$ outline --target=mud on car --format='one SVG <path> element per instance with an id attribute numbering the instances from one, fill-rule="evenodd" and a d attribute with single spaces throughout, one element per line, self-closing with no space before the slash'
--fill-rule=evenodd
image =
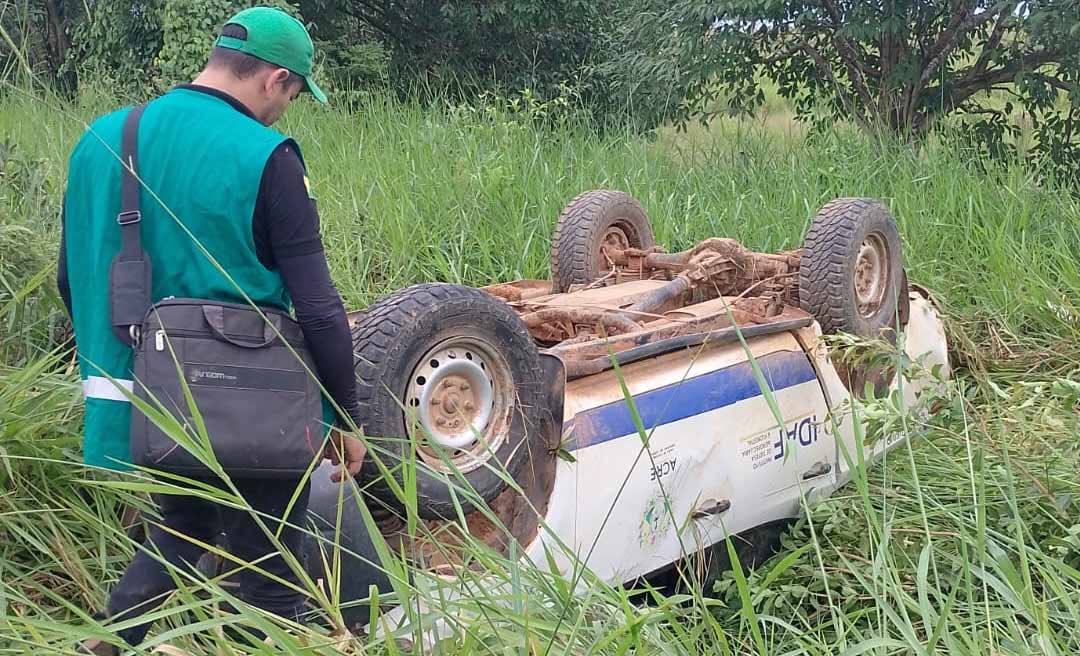
<path id="1" fill-rule="evenodd" d="M 621 191 L 593 190 L 574 198 L 559 216 L 551 244 L 550 280 L 519 280 L 478 288 L 449 284 L 420 284 L 395 292 L 350 315 L 354 338 L 356 377 L 370 453 L 354 486 L 345 496 L 329 479 L 329 464 L 315 472 L 310 513 L 328 542 L 311 541 L 309 561 L 318 571 L 330 541 L 344 547 L 339 570 L 342 600 L 367 598 L 370 584 L 389 591 L 355 495 L 361 496 L 386 544 L 421 570 L 452 578 L 459 563 L 453 548 L 465 533 L 504 554 L 517 553 L 537 567 L 568 575 L 584 560 L 595 575 L 615 585 L 662 571 L 694 552 L 801 515 L 803 500 L 814 503 L 848 481 L 859 449 L 870 463 L 904 439 L 900 433 L 863 445 L 849 406 L 868 392 L 896 392 L 907 412 L 926 412 L 925 393 L 942 385 L 949 372 L 943 323 L 927 291 L 907 279 L 897 225 L 884 203 L 866 198 L 836 198 L 817 211 L 799 250 L 758 253 L 729 238 L 709 238 L 682 252 L 668 252 L 656 243 L 649 219 L 638 200 Z M 843 334 L 884 342 L 921 364 L 919 375 L 901 375 L 889 364 L 851 364 L 826 347 L 824 336 Z M 426 529 L 410 533 L 401 517 L 409 504 Z M 369 610 L 357 607 L 354 620 L 366 623 Z"/>

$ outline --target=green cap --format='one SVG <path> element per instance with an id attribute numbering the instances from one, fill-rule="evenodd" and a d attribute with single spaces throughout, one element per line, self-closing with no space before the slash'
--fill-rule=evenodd
<path id="1" fill-rule="evenodd" d="M 245 28 L 247 35 L 246 39 L 224 36 L 219 36 L 215 43 L 216 46 L 240 51 L 291 71 L 301 76 L 305 82 L 305 88 L 321 103 L 327 103 L 327 96 L 315 83 L 312 78 L 314 46 L 308 32 L 301 22 L 277 8 L 259 6 L 241 11 L 227 21 L 226 25 L 235 24 Z"/>

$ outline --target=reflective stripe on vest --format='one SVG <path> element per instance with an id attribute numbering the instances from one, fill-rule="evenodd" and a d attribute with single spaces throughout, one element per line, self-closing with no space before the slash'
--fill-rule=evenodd
<path id="1" fill-rule="evenodd" d="M 90 398 L 126 402 L 130 401 L 117 386 L 121 386 L 129 392 L 133 391 L 133 380 L 115 379 L 115 382 L 105 377 L 94 376 L 90 376 L 82 382 L 83 392 L 85 398 Z"/>

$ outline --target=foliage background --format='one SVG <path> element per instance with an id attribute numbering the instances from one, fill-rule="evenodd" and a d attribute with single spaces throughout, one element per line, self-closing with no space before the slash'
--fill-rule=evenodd
<path id="1" fill-rule="evenodd" d="M 305 21 L 318 45 L 320 70 L 335 101 L 351 102 L 384 90 L 429 102 L 441 99 L 471 102 L 479 96 L 570 103 L 601 127 L 628 125 L 647 132 L 670 122 L 710 121 L 719 114 L 750 116 L 776 96 L 790 107 L 796 119 L 820 130 L 846 120 L 876 138 L 885 132 L 920 146 L 928 134 L 961 126 L 953 135 L 985 159 L 1023 158 L 1044 173 L 1077 184 L 1080 167 L 1080 6 L 1073 0 L 892 0 L 888 2 L 820 0 L 596 0 L 401 0 L 266 0 Z M 233 12 L 255 4 L 255 0 L 11 0 L 0 9 L 0 25 L 19 40 L 0 59 L 8 71 L 30 68 L 42 84 L 72 96 L 82 82 L 99 81 L 130 96 L 156 93 L 194 76 L 204 61 L 217 27 Z"/>
<path id="2" fill-rule="evenodd" d="M 884 426 L 900 426 L 910 441 L 783 532 L 784 552 L 757 567 L 718 572 L 724 553 L 695 554 L 685 571 L 692 585 L 673 590 L 630 590 L 583 577 L 584 595 L 565 580 L 475 547 L 474 557 L 510 591 L 495 604 L 485 595 L 449 602 L 438 585 L 408 585 L 382 598 L 385 604 L 422 602 L 452 620 L 474 617 L 441 653 L 662 654 L 1000 654 L 1032 656 L 1080 653 L 1080 449 L 1080 205 L 1076 185 L 1044 160 L 989 152 L 972 131 L 949 121 L 917 143 L 831 113 L 827 97 L 809 103 L 827 119 L 812 130 L 793 120 L 801 106 L 784 98 L 784 85 L 757 72 L 747 97 L 761 102 L 748 116 L 668 121 L 741 106 L 723 87 L 702 107 L 671 80 L 684 80 L 683 48 L 698 44 L 711 19 L 656 24 L 660 36 L 643 52 L 628 40 L 639 26 L 617 10 L 678 11 L 690 3 L 561 4 L 561 16 L 536 3 L 463 3 L 406 2 L 410 15 L 396 18 L 360 2 L 305 0 L 293 6 L 316 28 L 335 105 L 296 104 L 281 127 L 306 145 L 333 276 L 350 310 L 413 282 L 437 280 L 475 284 L 546 275 L 551 229 L 564 203 L 583 190 L 600 187 L 624 189 L 642 200 L 662 244 L 677 250 L 707 236 L 727 236 L 760 250 L 796 248 L 815 210 L 836 195 L 882 197 L 898 218 L 911 279 L 932 289 L 945 313 L 956 377 L 933 418 L 917 422 L 883 398 L 866 404 L 873 440 Z M 97 629 L 87 613 L 99 607 L 133 552 L 115 512 L 120 502 L 139 504 L 148 488 L 136 478 L 101 484 L 99 473 L 79 467 L 81 398 L 54 285 L 59 207 L 69 149 L 91 117 L 184 79 L 211 41 L 204 22 L 241 5 L 214 1 L 13 0 L 0 6 L 0 265 L 0 653 L 59 653 Z M 192 581 L 165 604 L 152 640 L 192 654 L 266 653 L 266 647 L 229 641 L 219 629 L 240 623 L 274 633 L 272 622 L 251 612 L 223 615 L 216 605 L 237 600 L 213 581 Z M 399 642 L 362 634 L 332 638 L 317 624 L 274 634 L 280 650 L 310 653 L 401 654 Z M 306 591 L 331 622 L 341 603 L 313 584 Z M 1076 101 L 1059 93 L 1051 116 L 1068 121 Z M 1007 91 L 980 98 L 986 108 L 1004 110 Z M 387 553 L 377 565 L 397 572 L 409 566 Z M 473 61 L 497 62 L 497 75 L 470 66 Z M 719 62 L 700 50 L 701 72 Z M 529 49 L 492 41 L 510 35 Z M 692 578 L 703 569 L 716 581 Z"/>
<path id="3" fill-rule="evenodd" d="M 762 122 L 723 120 L 707 132 L 661 129 L 655 138 L 596 129 L 588 119 L 543 102 L 473 104 L 403 102 L 388 94 L 366 96 L 355 111 L 300 101 L 281 126 L 307 146 L 333 278 L 351 310 L 410 283 L 436 280 L 477 284 L 546 275 L 551 232 L 563 204 L 586 188 L 622 188 L 642 200 L 662 244 L 677 250 L 707 236 L 727 236 L 767 252 L 797 247 L 816 208 L 838 195 L 882 197 L 898 218 L 909 275 L 942 301 L 957 376 L 937 414 L 925 421 L 905 415 L 886 398 L 867 403 L 871 441 L 885 426 L 900 427 L 911 441 L 800 519 L 782 535 L 784 551 L 753 569 L 721 572 L 722 552 L 694 554 L 685 570 L 690 585 L 674 590 L 612 587 L 581 574 L 583 587 L 475 546 L 474 557 L 507 591 L 452 600 L 439 585 L 418 582 L 382 597 L 384 604 L 423 602 L 464 630 L 441 647 L 444 654 L 530 653 L 573 654 L 874 654 L 1044 655 L 1078 653 L 1080 606 L 1080 454 L 1074 440 L 1080 423 L 1080 202 L 1018 164 L 981 166 L 946 140 L 934 140 L 918 154 L 901 142 L 876 142 L 849 125 L 809 137 Z M 56 209 L 70 147 L 88 120 L 122 99 L 91 87 L 69 104 L 15 90 L 0 98 L 0 130 L 9 145 L 0 182 L 0 228 L 0 286 L 0 648 L 16 653 L 61 653 L 96 629 L 87 613 L 99 607 L 133 552 L 117 518 L 117 503 L 142 503 L 146 481 L 126 477 L 101 488 L 99 473 L 79 466 L 81 399 L 70 353 L 49 328 L 62 311 L 52 283 L 57 237 Z M 216 604 L 236 601 L 214 581 L 187 580 L 187 588 L 167 601 L 146 651 L 162 642 L 191 654 L 266 653 L 266 647 L 231 641 L 219 632 L 225 624 L 276 630 L 269 620 L 246 610 L 240 618 L 220 613 Z M 332 642 L 321 622 L 274 636 L 280 649 L 315 654 L 404 654 L 399 643 L 361 633 Z M 305 587 L 323 617 L 333 619 L 341 604 Z M 390 570 L 409 567 L 390 553 L 376 564 Z M 342 568 L 366 566 L 342 552 Z"/>

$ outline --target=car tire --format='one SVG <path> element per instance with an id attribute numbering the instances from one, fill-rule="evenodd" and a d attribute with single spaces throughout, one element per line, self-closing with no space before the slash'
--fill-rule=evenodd
<path id="1" fill-rule="evenodd" d="M 656 245 L 650 221 L 641 204 L 627 193 L 613 190 L 592 190 L 577 196 L 564 208 L 557 222 L 551 245 L 551 273 L 554 293 L 568 292 L 572 285 L 588 284 L 600 278 L 608 269 L 601 248 L 607 243 L 623 248 L 649 249 Z"/>
<path id="2" fill-rule="evenodd" d="M 843 332 L 865 338 L 885 338 L 895 342 L 895 325 L 898 315 L 905 318 L 908 299 L 899 233 L 891 213 L 879 200 L 866 198 L 840 198 L 827 203 L 815 216 L 805 238 L 800 261 L 798 300 L 801 307 L 816 318 L 824 334 Z"/>
<path id="3" fill-rule="evenodd" d="M 543 399 L 543 378 L 539 353 L 525 325 L 506 303 L 476 288 L 437 283 L 415 285 L 389 295 L 373 303 L 353 324 L 353 334 L 360 426 L 372 447 L 359 475 L 368 492 L 399 511 L 404 506 L 372 459 L 377 456 L 402 487 L 404 482 L 402 462 L 412 461 L 415 447 L 417 511 L 425 519 L 457 518 L 457 503 L 467 513 L 477 509 L 464 495 L 455 472 L 461 472 L 474 492 L 487 504 L 509 485 L 499 472 L 518 480 L 533 452 L 543 448 L 540 421 Z"/>

